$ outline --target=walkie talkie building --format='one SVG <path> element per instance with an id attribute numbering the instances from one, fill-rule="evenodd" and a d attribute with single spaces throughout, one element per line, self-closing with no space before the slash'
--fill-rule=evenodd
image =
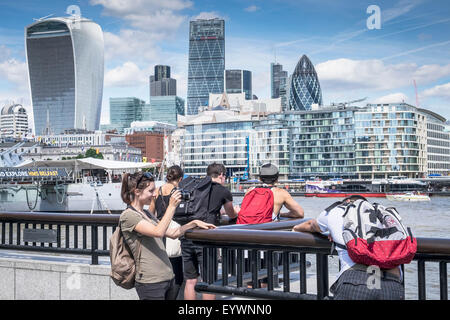
<path id="1" fill-rule="evenodd" d="M 291 77 L 289 100 L 289 109 L 292 111 L 296 111 L 311 110 L 311 105 L 314 104 L 322 105 L 322 95 L 319 81 L 314 67 L 312 63 L 306 55 L 303 55 L 299 61 Z"/>
<path id="2" fill-rule="evenodd" d="M 62 133 L 65 129 L 82 128 L 89 130 L 98 130 L 100 122 L 103 88 L 104 66 L 104 49 L 103 34 L 99 25 L 88 19 L 75 17 L 67 18 L 51 18 L 43 20 L 39 20 L 25 28 L 25 34 L 26 52 L 33 109 L 36 135 L 40 135 L 49 126 L 54 134 Z"/>
<path id="3" fill-rule="evenodd" d="M 209 93 L 224 93 L 225 49 L 225 21 L 217 18 L 208 20 L 196 20 L 190 22 L 189 49 L 188 83 L 187 100 L 187 115 L 197 114 L 199 107 L 207 106 L 209 99 Z"/>

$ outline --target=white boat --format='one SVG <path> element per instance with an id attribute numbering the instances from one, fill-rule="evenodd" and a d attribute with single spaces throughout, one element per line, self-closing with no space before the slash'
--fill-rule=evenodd
<path id="1" fill-rule="evenodd" d="M 127 207 L 121 199 L 121 177 L 123 173 L 128 172 L 132 173 L 141 169 L 155 167 L 160 163 L 140 163 L 121 161 L 116 161 L 88 158 L 83 159 L 24 162 L 15 167 L 6 167 L 0 168 L 0 212 L 58 212 L 81 213 L 119 213 Z M 158 180 L 157 185 L 162 184 Z"/>
<path id="2" fill-rule="evenodd" d="M 388 200 L 401 201 L 430 201 L 430 197 L 428 195 L 424 194 L 417 193 L 411 192 L 407 192 L 409 193 L 399 194 L 387 194 L 386 197 Z"/>

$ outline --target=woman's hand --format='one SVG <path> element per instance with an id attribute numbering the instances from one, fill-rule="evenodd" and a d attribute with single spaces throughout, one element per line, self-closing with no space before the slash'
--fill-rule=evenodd
<path id="1" fill-rule="evenodd" d="M 215 225 L 201 221 L 202 220 L 194 220 L 193 222 L 195 223 L 196 227 L 198 227 L 202 229 L 215 229 L 216 227 Z"/>
<path id="2" fill-rule="evenodd" d="M 175 208 L 181 203 L 181 194 L 180 190 L 175 190 L 177 191 L 173 192 L 170 198 L 169 202 L 169 206 L 171 206 Z"/>

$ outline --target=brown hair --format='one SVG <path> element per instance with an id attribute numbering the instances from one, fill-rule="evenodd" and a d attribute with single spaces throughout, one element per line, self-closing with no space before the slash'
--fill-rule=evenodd
<path id="1" fill-rule="evenodd" d="M 122 178 L 121 197 L 124 202 L 129 205 L 134 201 L 135 196 L 134 191 L 137 189 L 142 190 L 148 187 L 151 182 L 155 182 L 153 176 L 148 177 L 146 172 L 137 172 L 132 174 L 128 173 L 125 173 Z M 139 185 L 136 184 L 139 182 Z"/>
<path id="2" fill-rule="evenodd" d="M 216 178 L 222 174 L 225 176 L 226 174 L 226 169 L 224 165 L 220 163 L 216 163 L 214 162 L 207 167 L 207 176 L 211 176 L 212 178 Z"/>
<path id="3" fill-rule="evenodd" d="M 184 173 L 180 166 L 176 165 L 169 167 L 166 178 L 167 182 L 170 182 L 175 181 L 181 178 L 183 178 Z"/>

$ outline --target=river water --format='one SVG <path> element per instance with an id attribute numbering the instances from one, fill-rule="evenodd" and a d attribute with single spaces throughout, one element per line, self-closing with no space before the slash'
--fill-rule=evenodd
<path id="1" fill-rule="evenodd" d="M 404 225 L 411 228 L 414 237 L 443 238 L 450 238 L 450 197 L 431 197 L 431 201 L 421 202 L 391 201 L 385 198 L 367 198 L 371 203 L 376 202 L 388 207 L 395 207 L 402 218 Z M 305 218 L 315 218 L 326 208 L 335 202 L 344 198 L 295 197 L 295 199 L 303 208 L 305 212 Z M 425 262 L 426 274 L 426 295 L 427 299 L 439 299 L 439 264 L 436 262 Z M 405 299 L 418 299 L 417 276 L 417 262 L 414 261 L 410 264 L 405 266 Z M 329 262 L 330 284 L 334 283 L 338 270 L 338 261 L 337 257 L 330 257 Z M 311 272 L 314 277 L 315 270 L 315 258 L 312 254 L 308 259 L 312 265 L 307 272 Z M 234 197 L 234 203 L 239 205 L 242 201 L 242 197 Z"/>

